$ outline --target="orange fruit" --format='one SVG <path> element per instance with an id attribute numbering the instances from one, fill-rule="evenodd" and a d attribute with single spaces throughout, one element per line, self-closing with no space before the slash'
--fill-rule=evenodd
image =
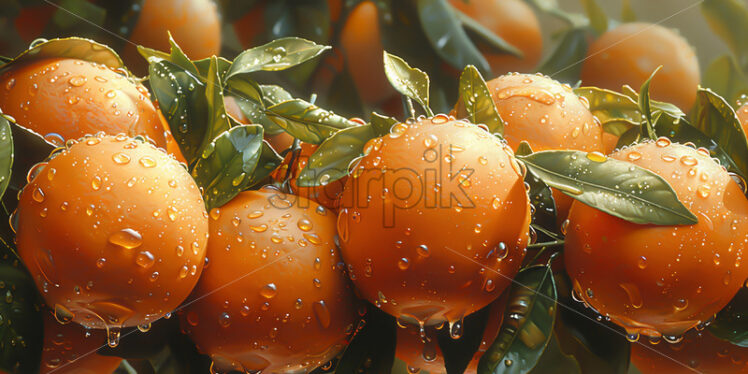
<path id="1" fill-rule="evenodd" d="M 675 31 L 655 24 L 643 23 L 626 23 L 606 32 L 591 44 L 582 67 L 581 78 L 584 84 L 619 91 L 623 85 L 629 85 L 637 90 L 659 65 L 663 68 L 656 74 L 650 87 L 652 98 L 656 100 L 671 102 L 687 112 L 695 102 L 697 89 L 700 79 L 699 63 L 694 50 L 685 39 Z"/>
<path id="2" fill-rule="evenodd" d="M 716 338 L 707 331 L 699 332 L 692 331 L 686 334 L 683 340 L 677 344 L 641 342 L 632 345 L 631 361 L 642 374 L 669 374 L 697 372 L 706 374 L 733 373 L 748 373 L 748 349 L 730 343 Z"/>
<path id="3" fill-rule="evenodd" d="M 122 360 L 118 357 L 98 355 L 97 350 L 108 343 L 105 332 L 100 330 L 88 330 L 77 324 L 72 323 L 64 325 L 55 320 L 51 313 L 45 313 L 44 324 L 44 343 L 42 353 L 40 373 L 45 374 L 49 373 L 66 374 L 89 374 L 112 373 L 116 370 Z"/>
<path id="4" fill-rule="evenodd" d="M 575 95 L 570 87 L 545 76 L 524 74 L 507 74 L 486 82 L 497 109 L 505 124 L 504 137 L 514 151 L 522 141 L 528 142 L 533 151 L 558 150 L 570 149 L 590 152 L 603 150 L 603 135 L 602 126 L 598 119 L 590 112 L 588 102 Z M 554 189 L 553 194 L 557 207 L 557 217 L 560 224 L 565 218 L 574 199 Z M 461 100 L 457 106 L 457 113 L 459 117 L 467 116 Z"/>
<path id="5" fill-rule="evenodd" d="M 442 115 L 433 118 L 394 125 L 389 135 L 370 140 L 364 148 L 365 154 L 353 169 L 341 195 L 338 232 L 349 273 L 361 296 L 402 321 L 413 324 L 436 325 L 445 322 L 455 322 L 488 304 L 499 296 L 519 270 L 529 238 L 530 205 L 523 181 L 523 173 L 510 148 L 477 126 Z"/>
<path id="6" fill-rule="evenodd" d="M 323 206 L 329 209 L 337 210 L 338 202 L 338 198 L 342 191 L 347 178 L 342 178 L 324 185 L 313 187 L 299 187 L 297 184 L 297 179 L 302 170 L 307 166 L 309 158 L 316 150 L 319 146 L 302 142 L 298 151 L 292 151 L 287 154 L 279 167 L 272 173 L 272 178 L 279 182 L 284 182 L 288 176 L 289 182 L 289 187 L 292 193 L 314 201 Z M 293 161 L 293 165 L 289 165 Z M 289 174 L 289 166 L 291 169 Z"/>
<path id="7" fill-rule="evenodd" d="M 203 266 L 208 232 L 207 214 L 198 187 L 185 169 L 169 155 L 149 144 L 123 136 L 101 136 L 87 137 L 56 154 L 46 163 L 38 165 L 30 174 L 32 178 L 21 194 L 16 216 L 17 240 L 19 254 L 31 273 L 46 303 L 55 309 L 56 317 L 63 322 L 73 321 L 89 328 L 107 328 L 110 332 L 110 344 L 116 343 L 119 328 L 149 324 L 175 309 L 188 295 L 196 283 Z"/>
<path id="8" fill-rule="evenodd" d="M 347 68 L 352 78 L 361 99 L 367 104 L 377 104 L 391 97 L 396 92 L 387 79 L 384 69 L 383 58 L 383 47 L 381 41 L 381 35 L 379 23 L 379 10 L 374 1 L 363 1 L 353 8 L 344 23 L 340 36 L 340 47 L 345 60 Z"/>
<path id="9" fill-rule="evenodd" d="M 616 148 L 617 144 L 619 140 L 619 136 L 614 135 L 607 132 L 603 132 L 602 136 L 602 140 L 604 152 L 604 154 L 610 154 L 614 152 Z"/>
<path id="10" fill-rule="evenodd" d="M 491 53 L 488 48 L 482 48 L 494 74 L 498 75 L 510 72 L 529 72 L 533 70 L 540 60 L 542 53 L 543 40 L 539 22 L 531 7 L 521 0 L 471 0 L 467 2 L 463 0 L 450 0 L 450 4 L 457 9 L 475 20 L 484 27 L 520 50 L 524 54 L 523 58 L 519 58 L 506 54 Z"/>
<path id="11" fill-rule="evenodd" d="M 332 359 L 344 348 L 357 316 L 355 301 L 352 290 L 344 274 L 344 266 L 336 249 L 335 215 L 323 207 L 302 197 L 283 195 L 277 190 L 267 188 L 257 191 L 245 191 L 225 205 L 210 212 L 210 241 L 207 248 L 210 262 L 181 316 L 181 324 L 202 352 L 211 356 L 215 369 L 221 371 L 308 372 Z"/>
<path id="12" fill-rule="evenodd" d="M 147 71 L 147 62 L 137 51 L 134 45 L 140 45 L 159 50 L 168 51 L 170 47 L 167 32 L 170 32 L 172 36 L 189 58 L 195 60 L 203 59 L 219 54 L 221 46 L 221 29 L 220 16 L 213 0 L 145 0 L 129 39 L 133 43 L 128 43 L 125 47 L 122 54 L 128 66 L 134 71 L 144 75 Z"/>
<path id="13" fill-rule="evenodd" d="M 748 134 L 748 104 L 744 104 L 744 105 L 740 107 L 737 111 L 738 118 L 740 122 L 745 133 Z"/>
<path id="14" fill-rule="evenodd" d="M 62 58 L 49 58 L 14 66 L 0 76 L 0 105 L 5 113 L 14 117 L 19 124 L 45 136 L 50 141 L 61 144 L 68 139 L 74 139 L 101 131 L 111 135 L 124 133 L 130 136 L 145 135 L 159 146 L 165 146 L 162 122 L 146 88 L 105 66 L 81 60 Z"/>
<path id="15" fill-rule="evenodd" d="M 632 338 L 641 334 L 675 340 L 688 330 L 710 319 L 733 298 L 748 276 L 748 268 L 741 266 L 741 255 L 748 245 L 748 201 L 724 168 L 709 157 L 709 151 L 671 143 L 666 137 L 653 142 L 641 143 L 616 152 L 610 157 L 627 161 L 656 173 L 670 184 L 680 200 L 699 219 L 696 225 L 674 226 L 642 225 L 622 220 L 578 202 L 574 203 L 570 213 L 564 253 L 566 269 L 572 279 L 575 293 L 598 312 L 626 329 Z"/>

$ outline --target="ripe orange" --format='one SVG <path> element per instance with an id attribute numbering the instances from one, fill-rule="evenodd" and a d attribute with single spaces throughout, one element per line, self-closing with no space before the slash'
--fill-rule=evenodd
<path id="1" fill-rule="evenodd" d="M 602 140 L 604 152 L 605 155 L 610 154 L 614 152 L 616 148 L 617 144 L 619 140 L 619 136 L 614 135 L 606 132 L 603 132 L 602 136 Z"/>
<path id="2" fill-rule="evenodd" d="M 289 152 L 284 159 L 280 167 L 273 172 L 272 177 L 275 181 L 283 182 L 288 175 L 291 192 L 298 195 L 314 201 L 326 208 L 336 210 L 338 206 L 338 198 L 342 191 L 347 178 L 342 178 L 324 185 L 315 187 L 299 187 L 297 184 L 297 179 L 302 170 L 307 166 L 309 158 L 319 146 L 301 142 L 299 151 L 294 156 L 293 152 Z M 289 175 L 289 166 L 293 158 L 294 162 Z"/>
<path id="3" fill-rule="evenodd" d="M 588 102 L 575 95 L 570 87 L 545 76 L 524 74 L 507 74 L 487 82 L 492 97 L 505 124 L 505 140 L 515 151 L 522 141 L 527 141 L 534 151 L 571 149 L 585 151 L 603 151 L 603 131 L 599 120 L 590 113 Z M 557 216 L 560 223 L 565 219 L 573 199 L 554 189 L 553 196 L 557 205 Z M 457 106 L 458 117 L 465 117 L 464 104 L 460 101 Z"/>
<path id="4" fill-rule="evenodd" d="M 49 140 L 61 144 L 68 139 L 74 139 L 101 131 L 112 135 L 124 133 L 130 136 L 145 135 L 159 146 L 165 146 L 163 126 L 155 107 L 146 88 L 105 66 L 75 59 L 51 58 L 14 66 L 0 76 L 0 105 L 4 113 L 11 115 L 23 126 L 42 134 Z"/>
<path id="5" fill-rule="evenodd" d="M 686 334 L 684 340 L 676 344 L 661 343 L 654 345 L 648 342 L 641 342 L 637 344 L 632 344 L 631 361 L 642 374 L 670 374 L 695 372 L 707 374 L 732 373 L 748 373 L 748 349 L 740 347 L 714 337 L 708 332 L 692 332 Z"/>
<path id="6" fill-rule="evenodd" d="M 570 213 L 564 256 L 567 271 L 572 278 L 575 294 L 598 311 L 626 329 L 633 339 L 640 334 L 675 340 L 688 330 L 708 320 L 728 303 L 742 286 L 748 275 L 748 268 L 741 265 L 742 253 L 748 246 L 748 202 L 740 188 L 720 165 L 710 158 L 708 151 L 671 143 L 666 137 L 653 142 L 642 143 L 614 153 L 611 157 L 629 162 L 654 172 L 669 182 L 684 205 L 698 217 L 698 224 L 687 226 L 663 226 L 634 224 L 612 216 L 578 202 L 574 203 Z"/>
<path id="7" fill-rule="evenodd" d="M 361 99 L 368 104 L 377 104 L 391 97 L 396 92 L 389 83 L 385 74 L 383 60 L 383 47 L 381 41 L 381 35 L 379 23 L 379 11 L 374 1 L 363 1 L 352 10 L 346 19 L 340 35 L 340 46 L 347 66 Z"/>
<path id="8" fill-rule="evenodd" d="M 746 134 L 748 134 L 748 104 L 744 104 L 744 105 L 740 107 L 737 111 L 738 119 L 739 119 L 743 129 Z"/>
<path id="9" fill-rule="evenodd" d="M 44 344 L 42 352 L 40 373 L 45 374 L 49 373 L 64 374 L 88 374 L 113 373 L 123 359 L 116 357 L 99 355 L 96 351 L 107 343 L 107 338 L 105 332 L 100 330 L 86 330 L 82 326 L 73 323 L 64 325 L 55 320 L 51 313 L 45 313 L 44 326 Z"/>
<path id="10" fill-rule="evenodd" d="M 697 57 L 693 49 L 684 38 L 674 31 L 658 25 L 645 23 L 625 23 L 607 32 L 591 44 L 582 68 L 581 78 L 584 84 L 615 90 L 619 90 L 626 84 L 638 89 L 659 65 L 663 66 L 652 81 L 651 90 L 653 99 L 670 102 L 687 112 L 695 102 L 697 87 L 700 81 L 700 72 Z"/>
<path id="11" fill-rule="evenodd" d="M 335 214 L 303 197 L 284 195 L 276 190 L 267 188 L 259 191 L 245 191 L 219 209 L 210 212 L 210 240 L 208 250 L 210 261 L 181 317 L 181 324 L 202 351 L 212 357 L 215 369 L 220 371 L 307 372 L 329 361 L 344 348 L 357 316 L 352 289 L 344 275 L 344 267 L 335 245 Z"/>
<path id="12" fill-rule="evenodd" d="M 284 131 L 277 134 L 271 135 L 266 134 L 264 138 L 276 151 L 280 152 L 292 146 L 294 139 L 291 135 Z M 242 124 L 250 124 L 251 122 L 241 110 L 236 101 L 240 100 L 232 96 L 225 96 L 224 100 L 227 113 Z"/>
<path id="13" fill-rule="evenodd" d="M 523 52 L 523 58 L 518 58 L 510 55 L 485 52 L 486 48 L 482 48 L 494 74 L 498 75 L 510 72 L 531 72 L 538 63 L 542 54 L 543 40 L 539 22 L 531 7 L 521 0 L 472 0 L 468 2 L 461 0 L 449 0 L 452 6 L 479 22 L 483 26 Z"/>
<path id="14" fill-rule="evenodd" d="M 188 295 L 196 283 L 203 266 L 208 232 L 207 214 L 197 186 L 186 170 L 169 155 L 149 144 L 120 135 L 106 136 L 86 137 L 60 152 L 46 163 L 38 166 L 29 174 L 32 178 L 21 194 L 17 214 L 17 243 L 20 256 L 32 275 L 47 304 L 54 308 L 58 319 L 64 322 L 73 321 L 90 328 L 108 328 L 111 332 L 110 343 L 114 344 L 119 328 L 151 323 L 177 307 Z"/>
<path id="15" fill-rule="evenodd" d="M 168 51 L 170 47 L 166 32 L 170 32 L 175 41 L 179 44 L 187 56 L 194 60 L 206 58 L 219 54 L 221 46 L 221 29 L 220 16 L 213 0 L 145 0 L 129 39 L 134 44 L 128 43 L 123 50 L 123 57 L 130 68 L 141 75 L 147 72 L 147 62 L 137 51 L 134 45 L 140 45 L 159 50 Z"/>
<path id="16" fill-rule="evenodd" d="M 529 238 L 530 205 L 523 181 L 523 173 L 510 148 L 477 126 L 442 115 L 433 118 L 395 125 L 389 135 L 370 140 L 365 147 L 365 155 L 353 169 L 343 191 L 338 222 L 338 232 L 350 276 L 362 297 L 406 323 L 431 325 L 457 321 L 488 304 L 499 296 L 519 270 Z"/>

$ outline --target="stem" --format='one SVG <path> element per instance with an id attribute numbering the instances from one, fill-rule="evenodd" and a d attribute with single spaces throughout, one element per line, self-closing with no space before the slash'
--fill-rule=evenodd
<path id="1" fill-rule="evenodd" d="M 550 247 L 564 244 L 564 240 L 554 240 L 556 241 L 549 242 L 537 243 L 531 244 L 526 247 L 528 249 L 537 248 Z"/>
<path id="2" fill-rule="evenodd" d="M 291 148 L 291 157 L 287 166 L 286 174 L 282 183 L 281 186 L 282 191 L 293 194 L 290 182 L 292 175 L 292 171 L 295 163 L 301 151 L 300 143 L 300 139 L 295 139 Z"/>
<path id="3" fill-rule="evenodd" d="M 544 234 L 550 237 L 555 240 L 562 240 L 562 236 L 561 236 L 554 232 L 546 229 L 536 224 L 531 224 L 531 225 L 535 230 Z"/>
<path id="4" fill-rule="evenodd" d="M 408 111 L 411 115 L 411 116 L 415 121 L 416 117 L 416 113 L 413 104 L 412 100 L 408 97 L 406 97 L 406 101 L 408 109 Z"/>

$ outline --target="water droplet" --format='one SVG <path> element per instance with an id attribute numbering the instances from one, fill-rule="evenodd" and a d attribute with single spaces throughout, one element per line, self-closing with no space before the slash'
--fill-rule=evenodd
<path id="1" fill-rule="evenodd" d="M 32 192 L 32 199 L 37 202 L 40 203 L 44 201 L 45 199 L 45 195 L 41 188 L 37 187 Z"/>
<path id="2" fill-rule="evenodd" d="M 430 256 L 429 248 L 425 245 L 421 244 L 423 245 L 419 245 L 416 249 L 417 254 L 422 257 L 424 257 L 426 258 Z"/>
<path id="3" fill-rule="evenodd" d="M 57 321 L 61 324 L 66 324 L 71 322 L 74 318 L 74 314 L 64 306 L 59 304 L 55 304 L 54 309 L 54 316 Z"/>
<path id="4" fill-rule="evenodd" d="M 693 157 L 688 155 L 685 155 L 681 157 L 680 161 L 683 165 L 690 166 L 694 166 L 698 164 L 698 160 L 697 159 Z"/>
<path id="5" fill-rule="evenodd" d="M 230 316 L 227 312 L 224 312 L 219 315 L 218 321 L 219 325 L 225 328 L 230 326 L 231 323 Z"/>
<path id="6" fill-rule="evenodd" d="M 663 148 L 668 146 L 671 145 L 671 141 L 668 138 L 664 137 L 659 137 L 656 141 L 656 145 L 659 147 Z"/>
<path id="7" fill-rule="evenodd" d="M 112 348 L 114 348 L 118 346 L 120 337 L 120 328 L 114 327 L 109 327 L 108 325 L 107 330 L 107 345 Z"/>
<path id="8" fill-rule="evenodd" d="M 604 162 L 607 160 L 607 156 L 606 156 L 600 152 L 594 151 L 595 152 L 591 152 L 587 153 L 586 157 L 590 160 L 594 162 L 600 162 L 598 163 Z"/>
<path id="9" fill-rule="evenodd" d="M 463 333 L 463 320 L 459 320 L 454 322 L 450 321 L 449 323 L 449 327 L 450 337 L 453 339 L 459 339 L 462 337 Z"/>
<path id="10" fill-rule="evenodd" d="M 78 87 L 82 86 L 87 82 L 87 78 L 84 76 L 82 76 L 78 75 L 80 76 L 75 76 L 70 78 L 68 81 L 69 84 L 74 87 Z"/>
<path id="11" fill-rule="evenodd" d="M 91 183 L 91 185 L 92 189 L 96 191 L 100 189 L 101 187 L 102 181 L 100 177 L 99 176 L 95 176 Z"/>
<path id="12" fill-rule="evenodd" d="M 697 187 L 697 191 L 698 195 L 702 198 L 708 198 L 710 194 L 711 188 L 711 186 L 707 184 L 703 184 Z"/>
<path id="13" fill-rule="evenodd" d="M 302 218 L 298 220 L 297 225 L 302 231 L 309 231 L 311 230 L 313 225 L 312 225 L 311 221 L 306 218 Z"/>
<path id="14" fill-rule="evenodd" d="M 155 259 L 152 253 L 148 251 L 142 251 L 137 254 L 137 255 L 135 260 L 137 265 L 145 269 L 147 269 L 153 266 L 155 262 Z"/>
<path id="15" fill-rule="evenodd" d="M 139 331 L 144 333 L 148 332 L 151 328 L 151 323 L 145 323 L 137 326 L 137 327 Z"/>
<path id="16" fill-rule="evenodd" d="M 408 125 L 404 123 L 398 123 L 391 127 L 389 136 L 392 138 L 398 138 L 404 134 L 408 129 Z"/>
<path id="17" fill-rule="evenodd" d="M 127 249 L 133 249 L 139 247 L 142 243 L 142 237 L 139 232 L 129 228 L 127 228 L 116 232 L 110 235 L 108 239 L 109 243 L 113 244 L 120 247 Z"/>
<path id="18" fill-rule="evenodd" d="M 148 156 L 145 156 L 141 158 L 140 157 L 139 164 L 146 168 L 152 168 L 156 166 L 157 164 L 155 160 Z"/>
<path id="19" fill-rule="evenodd" d="M 313 307 L 314 313 L 319 323 L 322 328 L 327 328 L 330 326 L 331 318 L 330 312 L 324 301 L 315 301 Z"/>
<path id="20" fill-rule="evenodd" d="M 131 159 L 129 155 L 120 152 L 113 154 L 112 158 L 115 163 L 121 165 L 129 163 Z"/>
<path id="21" fill-rule="evenodd" d="M 409 259 L 404 257 L 398 261 L 398 266 L 400 270 L 406 270 L 409 268 L 410 264 Z"/>
<path id="22" fill-rule="evenodd" d="M 14 87 L 16 82 L 15 78 L 11 78 L 11 79 L 7 81 L 5 85 L 5 89 L 9 91 Z"/>
<path id="23" fill-rule="evenodd" d="M 277 294 L 277 288 L 275 284 L 273 283 L 269 283 L 262 287 L 260 291 L 260 293 L 264 298 L 269 299 L 274 298 Z"/>
<path id="24" fill-rule="evenodd" d="M 498 197 L 494 197 L 491 203 L 492 208 L 496 210 L 498 210 L 501 206 L 501 202 L 499 198 Z"/>
<path id="25" fill-rule="evenodd" d="M 626 156 L 629 161 L 636 161 L 642 158 L 642 154 L 636 151 L 632 151 L 630 152 L 629 152 L 627 156 Z"/>
<path id="26" fill-rule="evenodd" d="M 647 266 L 647 260 L 645 256 L 642 256 L 638 259 L 637 264 L 638 268 L 641 269 L 645 269 Z"/>

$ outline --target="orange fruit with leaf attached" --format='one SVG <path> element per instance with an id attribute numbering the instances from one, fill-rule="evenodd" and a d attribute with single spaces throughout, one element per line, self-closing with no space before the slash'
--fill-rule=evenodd
<path id="1" fill-rule="evenodd" d="M 101 135 L 83 138 L 78 142 L 53 154 L 52 158 L 31 170 L 29 183 L 23 188 L 14 221 L 18 250 L 47 305 L 54 309 L 59 321 L 72 321 L 90 328 L 110 330 L 110 343 L 115 344 L 119 328 L 148 324 L 157 320 L 178 307 L 195 285 L 203 267 L 208 233 L 208 218 L 199 189 L 189 174 L 174 158 L 150 144 L 121 134 L 116 136 Z"/>
<path id="2" fill-rule="evenodd" d="M 12 66 L 0 76 L 0 105 L 4 113 L 14 117 L 19 124 L 42 135 L 51 142 L 61 145 L 65 140 L 74 139 L 101 131 L 111 135 L 124 133 L 130 136 L 143 135 L 155 142 L 158 146 L 165 146 L 163 126 L 155 107 L 146 88 L 111 68 L 83 60 L 63 58 L 48 58 Z"/>
<path id="3" fill-rule="evenodd" d="M 490 47 L 479 46 L 488 61 L 493 73 L 497 75 L 513 72 L 529 72 L 533 70 L 540 60 L 542 54 L 543 40 L 539 21 L 531 7 L 522 0 L 450 0 L 450 4 L 455 8 L 475 20 L 487 29 L 521 51 L 523 55 L 521 58 L 506 54 L 502 54 L 491 51 Z"/>
<path id="4" fill-rule="evenodd" d="M 659 65 L 663 66 L 651 82 L 650 91 L 653 99 L 673 103 L 686 112 L 692 107 L 696 99 L 697 88 L 701 80 L 698 60 L 693 47 L 677 32 L 659 25 L 646 23 L 626 23 L 606 32 L 591 44 L 582 66 L 581 78 L 584 84 L 619 91 L 623 85 L 628 85 L 638 90 Z"/>
<path id="5" fill-rule="evenodd" d="M 243 192 L 225 205 L 210 212 L 210 240 L 208 246 L 209 262 L 190 300 L 181 314 L 181 324 L 203 353 L 210 355 L 217 371 L 308 372 L 332 359 L 345 347 L 358 317 L 352 289 L 344 274 L 345 268 L 336 249 L 335 214 L 306 198 L 283 194 L 277 190 L 266 188 L 261 190 Z"/>
<path id="6" fill-rule="evenodd" d="M 389 135 L 367 141 L 363 157 L 353 166 L 341 196 L 338 220 L 338 233 L 349 274 L 361 296 L 386 312 L 407 323 L 431 325 L 457 321 L 490 303 L 499 296 L 519 270 L 529 239 L 530 205 L 523 181 L 524 172 L 508 146 L 478 126 L 442 115 L 393 126 Z"/>
<path id="7" fill-rule="evenodd" d="M 45 374 L 49 373 L 66 374 L 88 374 L 113 373 L 123 360 L 119 357 L 99 355 L 97 350 L 107 345 L 106 333 L 101 330 L 88 330 L 75 323 L 62 324 L 57 321 L 50 312 L 46 312 L 44 320 L 44 340 L 42 352 L 40 373 Z"/>
<path id="8" fill-rule="evenodd" d="M 522 141 L 528 142 L 533 151 L 560 150 L 603 151 L 603 134 L 601 122 L 590 113 L 588 101 L 577 96 L 568 85 L 564 85 L 546 76 L 526 74 L 508 74 L 488 81 L 487 85 L 498 112 L 504 122 L 504 138 L 515 151 Z M 553 194 L 557 207 L 557 215 L 559 223 L 565 219 L 573 199 L 554 189 Z M 461 100 L 457 105 L 457 113 L 460 118 L 467 116 L 464 105 Z"/>
<path id="9" fill-rule="evenodd" d="M 748 200 L 724 168 L 711 158 L 708 151 L 672 143 L 666 138 L 645 142 L 615 152 L 611 157 L 648 169 L 668 182 L 684 205 L 699 220 L 695 225 L 671 225 L 635 224 L 613 216 L 579 202 L 574 202 L 569 216 L 564 255 L 566 269 L 572 279 L 576 296 L 626 330 L 633 337 L 640 335 L 660 337 L 674 342 L 690 329 L 709 320 L 729 302 L 743 285 L 748 275 L 748 268 L 742 264 L 742 254 L 748 247 Z"/>
<path id="10" fill-rule="evenodd" d="M 734 373 L 748 373 L 748 348 L 741 347 L 716 338 L 707 331 L 692 331 L 687 333 L 682 341 L 674 344 L 670 344 L 663 342 L 657 344 L 641 341 L 632 345 L 631 356 L 631 361 L 642 374 L 671 374 L 696 372 L 707 374 Z"/>
<path id="11" fill-rule="evenodd" d="M 329 209 L 337 209 L 338 203 L 338 199 L 348 178 L 343 178 L 313 187 L 299 187 L 297 181 L 302 170 L 307 167 L 310 156 L 317 150 L 318 146 L 306 143 L 301 143 L 299 150 L 291 150 L 285 157 L 280 167 L 273 172 L 272 177 L 275 181 L 282 182 L 288 180 L 288 186 L 291 192 L 298 195 L 314 201 L 323 206 Z"/>
<path id="12" fill-rule="evenodd" d="M 384 50 L 381 40 L 381 33 L 379 21 L 379 9 L 374 1 L 363 1 L 350 11 L 348 17 L 345 21 L 340 35 L 340 48 L 344 57 L 348 71 L 352 78 L 358 93 L 363 102 L 370 104 L 377 104 L 391 97 L 395 92 L 385 74 L 383 59 Z"/>
<path id="13" fill-rule="evenodd" d="M 169 51 L 170 46 L 167 34 L 169 32 L 188 57 L 193 60 L 203 59 L 219 54 L 221 46 L 221 28 L 220 15 L 214 0 L 145 0 L 142 5 L 136 23 L 129 36 L 130 43 L 126 45 L 122 54 L 129 67 L 139 74 L 147 74 L 147 64 L 145 60 L 138 52 L 135 46 L 142 45 L 146 47 L 163 51 Z"/>
<path id="14" fill-rule="evenodd" d="M 265 134 L 264 139 L 278 152 L 280 152 L 291 147 L 294 141 L 294 137 L 284 131 L 276 134 Z M 243 124 L 249 124 L 252 122 L 246 116 L 237 103 L 237 100 L 242 100 L 232 96 L 225 96 L 224 100 L 227 113 L 239 122 Z"/>

